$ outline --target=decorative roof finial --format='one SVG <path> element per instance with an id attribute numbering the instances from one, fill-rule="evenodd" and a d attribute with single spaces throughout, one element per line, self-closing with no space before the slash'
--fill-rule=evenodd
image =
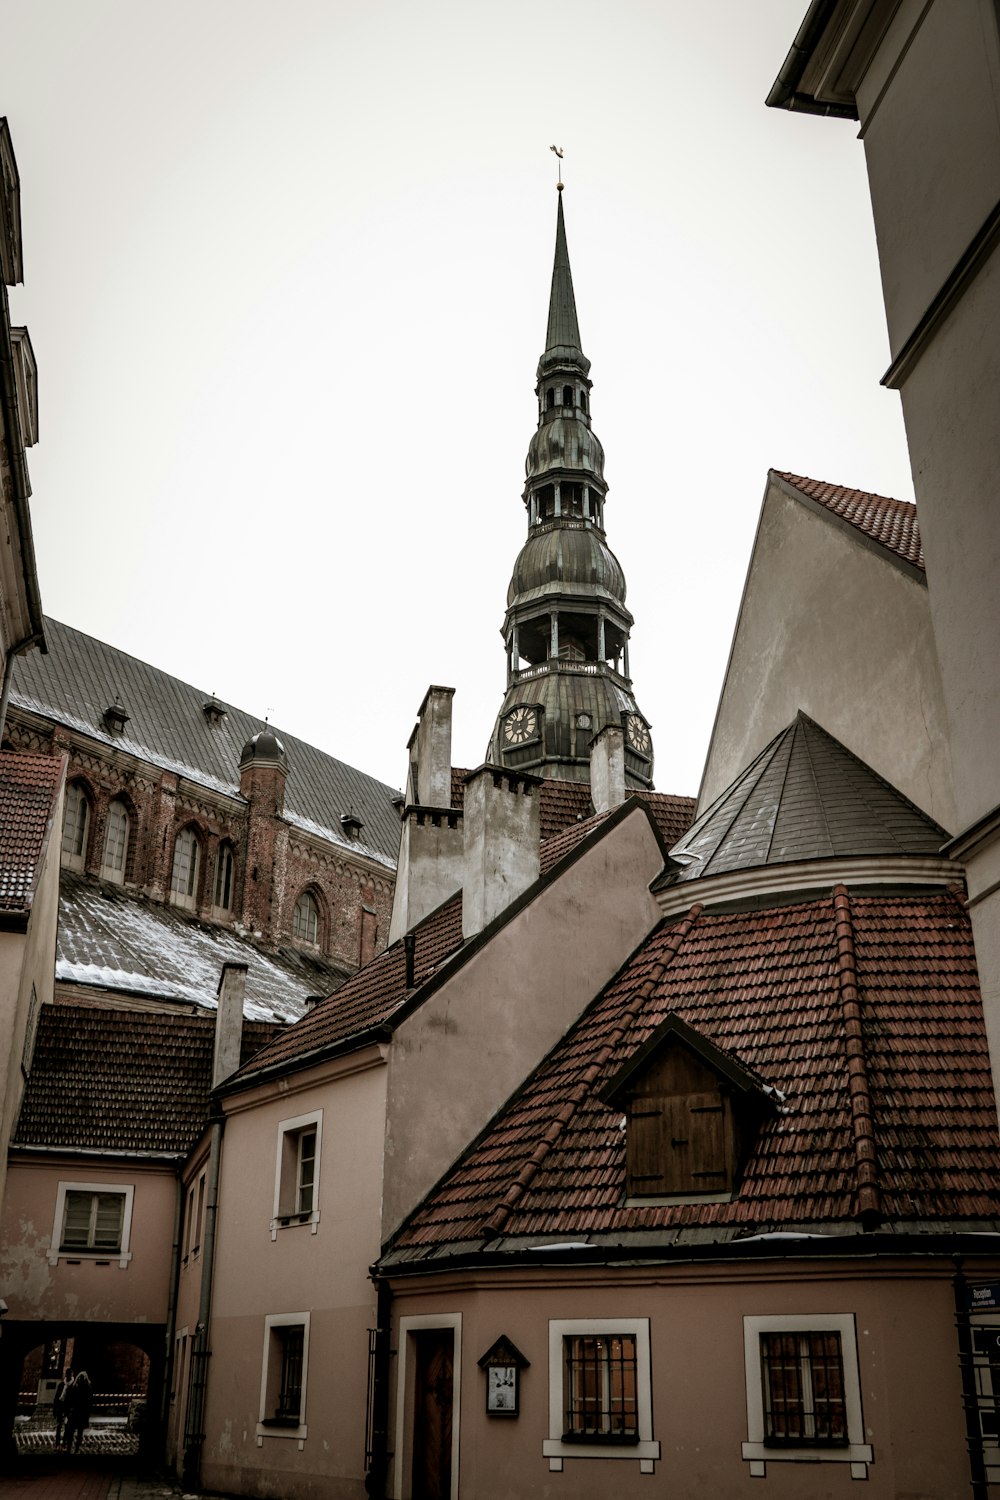
<path id="1" fill-rule="evenodd" d="M 552 144 L 549 149 L 556 155 L 560 162 L 562 161 L 564 154 L 563 148 Z M 564 185 L 561 179 L 561 167 L 558 171 L 557 190 L 561 195 Z"/>

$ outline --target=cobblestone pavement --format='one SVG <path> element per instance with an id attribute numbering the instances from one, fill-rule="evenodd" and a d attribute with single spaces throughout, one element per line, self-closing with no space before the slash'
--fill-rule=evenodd
<path id="1" fill-rule="evenodd" d="M 114 1460 L 99 1455 L 94 1457 L 72 1457 L 32 1456 L 21 1461 L 17 1475 L 0 1479 L 0 1497 L 4 1500 L 180 1500 L 181 1492 L 171 1482 L 159 1475 L 137 1472 L 127 1459 Z"/>

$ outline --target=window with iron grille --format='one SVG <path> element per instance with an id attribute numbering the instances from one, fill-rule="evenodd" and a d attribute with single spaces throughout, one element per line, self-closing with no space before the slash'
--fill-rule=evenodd
<path id="1" fill-rule="evenodd" d="M 73 1191 L 65 1192 L 63 1220 L 60 1249 L 67 1252 L 76 1250 L 115 1253 L 121 1250 L 125 1203 L 125 1193 Z"/>
<path id="2" fill-rule="evenodd" d="M 304 1330 L 302 1325 L 290 1325 L 274 1330 L 280 1346 L 281 1360 L 275 1417 L 284 1420 L 293 1419 L 297 1424 L 300 1418 L 302 1387 L 304 1344 Z"/>
<path id="3" fill-rule="evenodd" d="M 769 1332 L 760 1334 L 760 1345 L 764 1399 L 765 1443 L 828 1446 L 843 1445 L 848 1442 L 843 1363 L 840 1334 L 835 1330 L 793 1332 Z"/>
<path id="4" fill-rule="evenodd" d="M 572 1335 L 564 1338 L 565 1377 L 563 1386 L 566 1404 L 563 1440 L 633 1443 L 639 1439 L 637 1392 L 636 1341 L 634 1335 L 624 1334 Z"/>
<path id="5" fill-rule="evenodd" d="M 747 1415 L 747 1435 L 741 1450 L 752 1477 L 765 1477 L 771 1464 L 783 1462 L 848 1463 L 852 1479 L 866 1479 L 874 1454 L 862 1407 L 858 1337 L 854 1313 L 846 1312 L 745 1314 L 743 1320 Z"/>
<path id="6" fill-rule="evenodd" d="M 257 1436 L 307 1438 L 308 1432 L 305 1422 L 309 1349 L 309 1312 L 266 1316 L 264 1323 L 264 1356 Z"/>

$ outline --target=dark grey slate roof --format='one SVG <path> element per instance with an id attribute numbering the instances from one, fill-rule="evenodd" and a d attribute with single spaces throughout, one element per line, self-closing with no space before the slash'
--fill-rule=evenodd
<path id="1" fill-rule="evenodd" d="M 775 738 L 670 851 L 685 867 L 673 877 L 683 881 L 741 869 L 823 858 L 938 853 L 949 834 L 806 715 L 801 714 Z"/>
<path id="2" fill-rule="evenodd" d="M 58 982 L 214 1008 L 223 963 L 248 963 L 244 1012 L 249 1019 L 291 1021 L 305 1014 L 307 996 L 328 995 L 342 984 L 349 971 L 286 945 L 277 953 L 262 950 L 248 937 L 230 928 L 209 925 L 176 908 L 156 903 L 110 884 L 62 870 L 55 974 Z"/>
<path id="3" fill-rule="evenodd" d="M 130 655 L 47 617 L 44 623 L 48 654 L 30 653 L 15 660 L 11 702 L 192 780 L 228 794 L 239 794 L 238 766 L 245 743 L 263 726 L 254 716 L 221 702 L 226 717 L 214 726 L 202 708 L 211 696 Z M 284 810 L 290 822 L 393 867 L 399 854 L 399 817 L 391 803 L 396 791 L 273 725 L 289 761 Z M 129 717 L 122 732 L 112 735 L 105 726 L 104 713 L 118 699 Z M 358 841 L 347 838 L 339 818 L 352 810 L 365 825 Z"/>

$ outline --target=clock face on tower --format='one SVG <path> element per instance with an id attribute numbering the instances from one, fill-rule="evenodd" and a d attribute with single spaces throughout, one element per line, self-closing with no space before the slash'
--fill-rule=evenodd
<path id="1" fill-rule="evenodd" d="M 648 757 L 651 749 L 651 738 L 647 727 L 641 716 L 635 713 L 629 713 L 626 718 L 625 729 L 627 741 L 631 748 L 640 754 Z"/>
<path id="2" fill-rule="evenodd" d="M 537 710 L 523 705 L 513 709 L 503 722 L 502 733 L 505 744 L 512 746 L 522 745 L 537 734 Z"/>

